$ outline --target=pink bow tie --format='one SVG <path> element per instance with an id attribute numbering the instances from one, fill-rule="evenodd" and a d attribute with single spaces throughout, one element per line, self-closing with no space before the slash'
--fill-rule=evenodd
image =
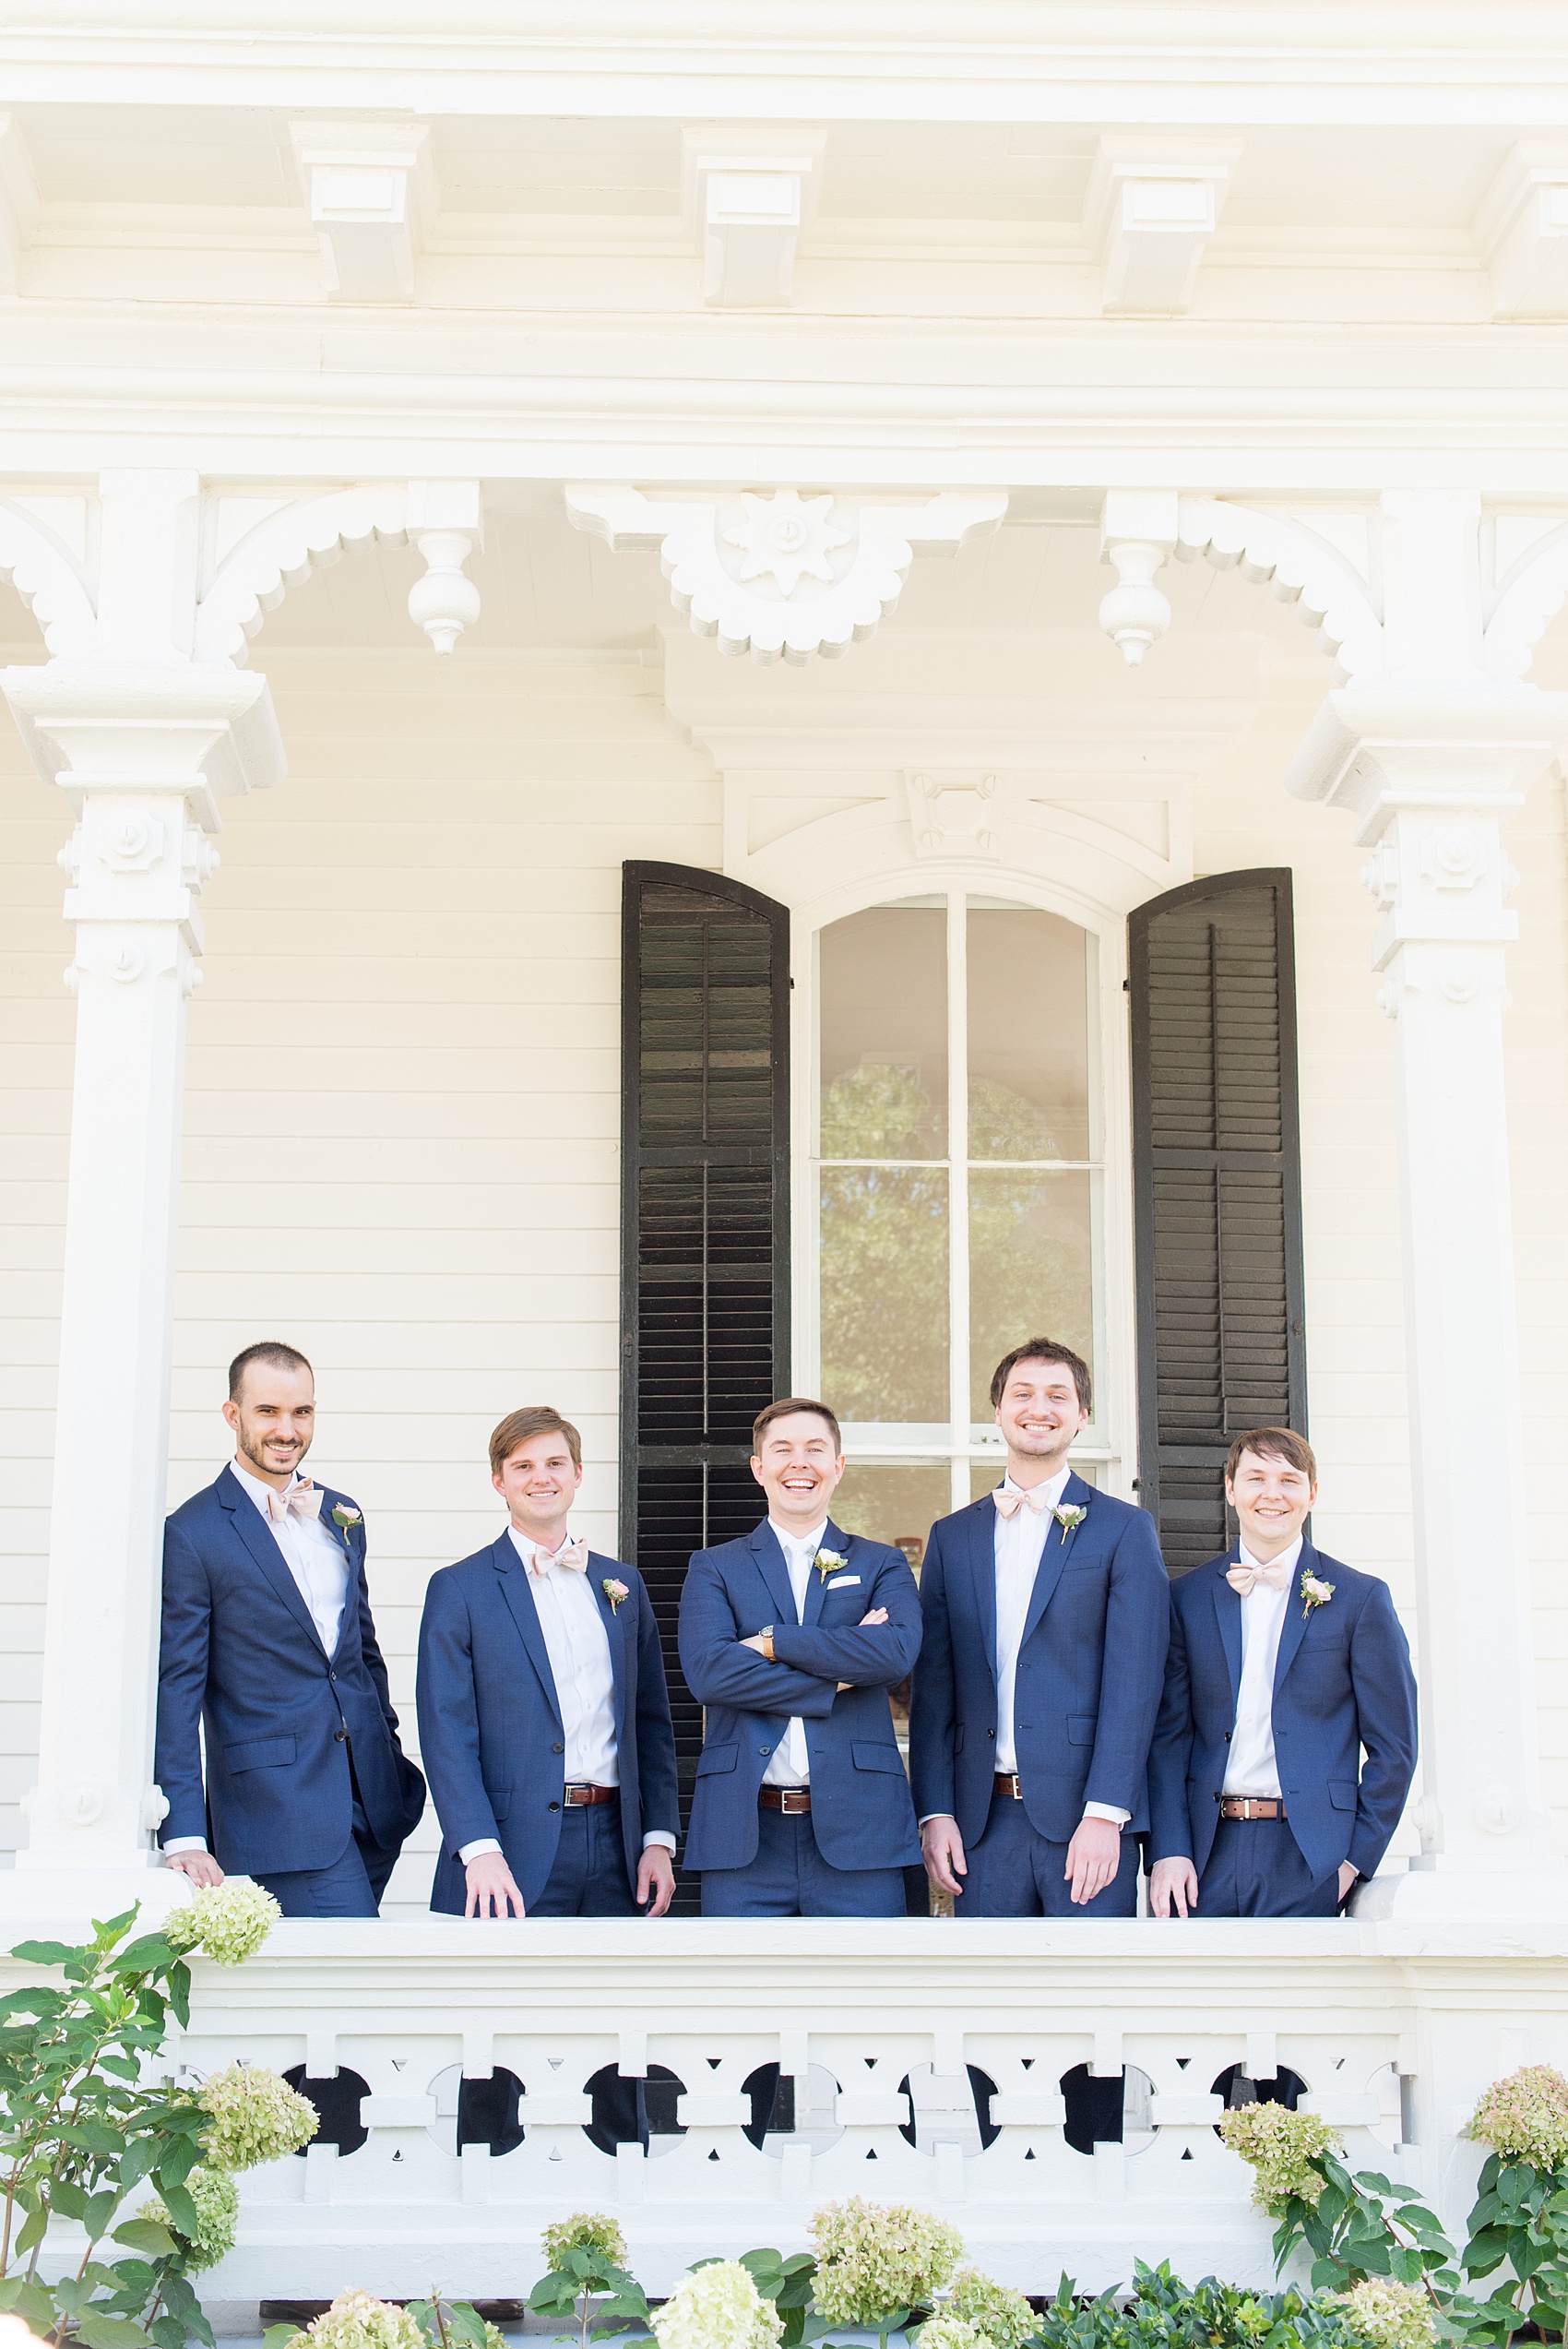
<path id="1" fill-rule="evenodd" d="M 1038 1515 L 1043 1512 L 1046 1507 L 1046 1487 L 1042 1486 L 1026 1491 L 997 1489 L 992 1495 L 993 1504 L 997 1512 L 1004 1521 L 1010 1520 L 1022 1506 L 1027 1506 L 1032 1513 Z"/>
<path id="2" fill-rule="evenodd" d="M 322 1490 L 315 1486 L 311 1480 L 302 1478 L 280 1494 L 273 1487 L 267 1487 L 267 1517 L 272 1524 L 284 1524 L 291 1513 L 308 1519 L 319 1520 L 323 1497 Z"/>
<path id="3" fill-rule="evenodd" d="M 564 1542 L 553 1554 L 545 1554 L 539 1545 L 534 1546 L 529 1570 L 537 1577 L 541 1578 L 554 1566 L 568 1571 L 586 1571 L 589 1552 L 586 1539 Z"/>
<path id="4" fill-rule="evenodd" d="M 1289 1568 L 1280 1561 L 1256 1568 L 1238 1564 L 1228 1568 L 1226 1579 L 1232 1589 L 1244 1598 L 1250 1594 L 1259 1580 L 1277 1591 L 1284 1590 L 1289 1583 Z"/>

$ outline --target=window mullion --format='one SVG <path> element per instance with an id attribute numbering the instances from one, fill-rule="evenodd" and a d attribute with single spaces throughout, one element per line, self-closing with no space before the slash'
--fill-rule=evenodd
<path id="1" fill-rule="evenodd" d="M 969 1496 L 970 1365 L 969 1354 L 968 990 L 967 982 L 967 904 L 963 892 L 949 892 L 947 914 L 949 1312 L 951 1498 L 954 1508 L 968 1506 Z"/>

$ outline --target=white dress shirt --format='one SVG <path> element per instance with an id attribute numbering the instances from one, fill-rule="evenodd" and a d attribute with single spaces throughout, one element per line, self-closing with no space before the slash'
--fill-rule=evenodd
<path id="1" fill-rule="evenodd" d="M 348 1593 L 349 1566 L 345 1544 L 323 1520 L 276 1508 L 281 1497 L 275 1487 L 248 1472 L 237 1459 L 231 1464 L 236 1480 L 266 1522 L 309 1610 L 324 1651 L 329 1659 L 336 1650 L 341 1617 Z M 190 1836 L 169 1839 L 162 1846 L 165 1854 L 208 1849 L 205 1837 Z M 287 1491 L 304 1481 L 296 1469 Z"/>
<path id="2" fill-rule="evenodd" d="M 804 1536 L 785 1529 L 770 1518 L 769 1524 L 782 1548 L 790 1576 L 798 1623 L 803 1623 L 806 1593 L 811 1581 L 815 1556 L 826 1531 L 826 1518 Z M 809 1760 L 803 1718 L 791 1717 L 785 1738 L 778 1745 L 764 1774 L 764 1783 L 792 1788 L 806 1788 L 810 1782 Z"/>
<path id="3" fill-rule="evenodd" d="M 997 1728 L 995 1769 L 999 1774 L 1012 1776 L 1017 1770 L 1015 1717 L 1016 1668 L 1030 1601 L 1054 1510 L 1060 1505 L 1072 1472 L 1070 1465 L 1043 1485 L 1030 1488 L 1031 1496 L 1045 1496 L 1038 1512 L 1026 1503 L 1006 1519 L 998 1511 L 994 1517 L 994 1553 L 996 1629 Z M 1123 1826 L 1131 1815 L 1124 1809 L 1092 1802 L 1086 1804 L 1084 1816 Z M 1010 1494 L 1023 1492 L 1008 1473 L 1000 1489 Z"/>
<path id="4" fill-rule="evenodd" d="M 575 1570 L 547 1563 L 555 1556 L 509 1524 L 508 1534 L 526 1571 L 522 1580 L 539 1618 L 553 1681 L 564 1742 L 564 1783 L 572 1785 L 619 1786 L 619 1770 L 614 1712 L 614 1687 L 608 1633 L 589 1571 Z M 495 1838 L 481 1838 L 458 1848 L 463 1863 L 503 1847 Z M 676 1839 L 666 1830 L 649 1830 L 643 1845 L 659 1844 L 673 1852 Z M 557 1549 L 573 1538 L 564 1532 Z M 542 1575 L 532 1570 L 539 1563 L 547 1567 Z"/>
<path id="5" fill-rule="evenodd" d="M 1280 1793 L 1272 1724 L 1272 1699 L 1279 1643 L 1303 1543 L 1300 1536 L 1271 1564 L 1287 1568 L 1285 1586 L 1277 1590 L 1260 1579 L 1241 1603 L 1242 1661 L 1236 1715 L 1223 1783 L 1223 1793 L 1278 1799 Z M 1261 1563 L 1239 1544 L 1239 1563 L 1255 1570 Z"/>

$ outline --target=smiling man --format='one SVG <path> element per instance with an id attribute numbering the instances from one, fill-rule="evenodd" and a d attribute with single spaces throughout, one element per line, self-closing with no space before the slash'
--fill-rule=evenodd
<path id="1" fill-rule="evenodd" d="M 203 1886 L 221 1884 L 225 1870 L 252 1874 L 291 1916 L 374 1916 L 403 1842 L 423 1814 L 424 1779 L 402 1753 L 369 1604 L 363 1516 L 347 1496 L 315 1484 L 301 1471 L 315 1433 L 315 1395 L 310 1362 L 292 1346 L 268 1341 L 245 1348 L 232 1364 L 223 1416 L 235 1440 L 235 1460 L 167 1520 L 155 1772 L 170 1806 L 161 1835 L 166 1862 Z"/>
<path id="2" fill-rule="evenodd" d="M 1149 1901 L 1157 1916 L 1334 1916 L 1360 1878 L 1374 1874 L 1398 1822 L 1413 1775 L 1417 1743 L 1416 1694 L 1408 1645 L 1385 1583 L 1319 1553 L 1305 1536 L 1306 1520 L 1318 1495 L 1314 1453 L 1292 1429 L 1264 1427 L 1236 1438 L 1226 1464 L 1226 1493 L 1241 1530 L 1237 1544 L 1171 1585 L 1170 1662 L 1149 1771 L 1154 1846 Z"/>
<path id="3" fill-rule="evenodd" d="M 767 1515 L 750 1536 L 693 1555 L 680 1605 L 680 1654 L 688 1687 L 707 1711 L 687 1843 L 687 1865 L 702 1871 L 702 1910 L 706 1916 L 902 1916 L 906 1911 L 903 1868 L 921 1857 L 909 1785 L 893 1727 L 888 1694 L 909 1673 L 921 1644 L 920 1599 L 909 1565 L 899 1550 L 840 1531 L 828 1509 L 845 1466 L 837 1419 L 824 1403 L 792 1397 L 769 1405 L 755 1418 L 751 1472 L 766 1496 Z"/>
<path id="4" fill-rule="evenodd" d="M 431 1578 L 420 1631 L 417 1695 L 422 1750 L 443 1835 L 430 1903 L 434 1912 L 472 1916 L 661 1916 L 671 1904 L 678 1818 L 674 1739 L 657 1625 L 641 1576 L 569 1533 L 583 1473 L 579 1432 L 552 1406 L 516 1410 L 495 1427 L 489 1444 L 493 1485 L 510 1520 L 495 1543 Z"/>
<path id="5" fill-rule="evenodd" d="M 1071 1471 L 1068 1450 L 1091 1416 L 1089 1368 L 1068 1346 L 1039 1337 L 1005 1356 L 993 1376 L 990 1397 L 1007 1448 L 1007 1474 L 999 1489 L 932 1527 L 920 1584 L 925 1632 L 910 1706 L 911 1771 L 928 1876 L 966 1917 L 1133 1915 L 1136 1903 L 1137 1832 L 1145 1827 L 1146 1762 L 1159 1700 L 1168 1634 L 1167 1580 L 1148 1514 L 1093 1488 Z"/>

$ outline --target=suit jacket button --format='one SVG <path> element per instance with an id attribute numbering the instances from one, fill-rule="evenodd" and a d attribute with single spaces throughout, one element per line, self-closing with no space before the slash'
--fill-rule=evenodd
<path id="1" fill-rule="evenodd" d="M 345 1729 L 339 1729 L 335 1735 L 335 1742 L 347 1742 L 347 1733 Z"/>
<path id="2" fill-rule="evenodd" d="M 337 1675 L 335 1672 L 329 1670 L 329 1681 L 336 1683 Z"/>
<path id="3" fill-rule="evenodd" d="M 989 1738 L 994 1741 L 996 1734 L 995 1729 L 991 1729 L 986 1732 Z"/>
<path id="4" fill-rule="evenodd" d="M 552 1801 L 548 1806 L 549 1811 L 552 1813 L 559 1812 L 561 1806 L 558 1802 Z"/>
<path id="5" fill-rule="evenodd" d="M 766 1757 L 771 1753 L 772 1748 L 766 1746 L 763 1746 L 758 1748 L 760 1756 Z"/>
<path id="6" fill-rule="evenodd" d="M 557 1742 L 552 1745 L 552 1750 L 553 1754 L 558 1756 L 564 1754 L 564 1743 Z"/>

